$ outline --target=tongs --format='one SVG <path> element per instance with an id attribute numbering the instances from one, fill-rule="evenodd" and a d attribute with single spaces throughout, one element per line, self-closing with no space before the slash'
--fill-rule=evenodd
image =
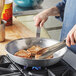
<path id="1" fill-rule="evenodd" d="M 58 43 L 57 43 L 49 47 L 43 48 L 36 53 L 39 54 L 45 50 L 45 51 L 39 58 L 39 59 L 43 59 L 47 58 L 47 57 L 52 55 L 59 50 L 66 46 L 66 40 L 63 41 Z"/>
<path id="2" fill-rule="evenodd" d="M 39 59 L 43 59 L 47 58 L 47 57 L 52 55 L 59 50 L 66 46 L 66 40 L 63 41 L 58 43 L 57 43 L 54 45 L 44 48 L 43 48 L 36 53 L 39 54 L 40 54 L 45 51 L 46 52 L 42 54 L 39 58 Z M 36 37 L 39 38 L 40 38 L 40 34 L 41 28 L 39 27 L 37 27 L 36 33 Z"/>

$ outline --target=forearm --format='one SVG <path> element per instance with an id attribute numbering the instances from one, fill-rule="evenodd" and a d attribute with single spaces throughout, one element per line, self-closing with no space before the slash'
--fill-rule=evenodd
<path id="1" fill-rule="evenodd" d="M 58 8 L 57 7 L 53 7 L 51 8 L 50 8 L 44 11 L 44 13 L 45 11 L 47 15 L 50 16 L 60 16 L 60 13 Z"/>

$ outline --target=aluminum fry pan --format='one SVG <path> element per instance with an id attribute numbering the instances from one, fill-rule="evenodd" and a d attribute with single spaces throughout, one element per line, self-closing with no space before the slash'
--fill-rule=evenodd
<path id="1" fill-rule="evenodd" d="M 28 59 L 16 56 L 13 55 L 18 51 L 22 49 L 26 49 L 30 47 L 32 45 L 30 44 L 35 45 L 39 45 L 39 46 L 44 48 L 45 47 L 46 47 L 56 44 L 58 41 L 50 39 L 40 38 L 23 38 L 15 40 L 14 40 L 10 42 L 6 45 L 6 51 L 8 52 L 8 56 L 15 62 L 21 65 L 27 66 L 26 65 L 29 67 L 35 66 L 39 67 L 37 66 L 41 67 L 39 66 L 44 67 L 48 66 L 53 65 L 60 61 L 62 57 L 63 57 L 67 50 L 67 48 L 65 47 L 58 51 L 53 54 L 54 57 L 50 59 L 34 60 L 36 59 Z"/>

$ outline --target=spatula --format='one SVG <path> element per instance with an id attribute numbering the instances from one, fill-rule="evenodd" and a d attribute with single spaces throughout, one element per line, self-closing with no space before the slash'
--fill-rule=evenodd
<path id="1" fill-rule="evenodd" d="M 40 38 L 40 36 L 41 28 L 39 27 L 37 27 L 36 33 L 36 37 L 39 38 Z"/>
<path id="2" fill-rule="evenodd" d="M 28 40 L 30 41 L 26 40 L 26 44 L 28 44 L 28 47 L 25 48 L 27 49 L 31 47 L 40 41 L 40 36 L 41 28 L 39 27 L 37 27 L 36 32 L 36 38 L 38 39 L 31 40 L 33 39 Z"/>
<path id="3" fill-rule="evenodd" d="M 49 56 L 53 55 L 54 53 L 66 46 L 66 40 L 63 41 L 55 44 L 56 44 L 49 47 L 43 48 L 37 52 L 37 54 L 41 54 L 42 52 L 43 54 L 39 57 L 39 59 L 44 59 L 47 58 Z M 44 51 L 45 51 L 45 52 Z M 44 52 L 44 53 L 43 52 Z"/>
<path id="4" fill-rule="evenodd" d="M 0 0 L 0 25 L 1 23 L 1 17 L 4 6 L 5 2 L 5 0 Z"/>

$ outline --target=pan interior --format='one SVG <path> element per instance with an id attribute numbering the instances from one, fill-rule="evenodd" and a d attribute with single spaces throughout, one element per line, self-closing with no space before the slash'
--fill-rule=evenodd
<path id="1" fill-rule="evenodd" d="M 16 52 L 22 49 L 27 49 L 32 45 L 30 44 L 34 45 L 37 45 L 43 48 L 46 47 L 56 44 L 58 41 L 50 39 L 45 39 L 41 38 L 43 39 L 39 38 L 23 38 L 25 39 L 21 39 L 15 40 L 7 44 L 6 49 L 7 53 L 8 51 L 9 53 L 14 55 Z M 55 53 L 54 53 L 53 57 L 54 56 L 53 58 L 56 58 L 61 56 L 66 52 L 66 48 L 65 47 L 63 48 Z"/>

